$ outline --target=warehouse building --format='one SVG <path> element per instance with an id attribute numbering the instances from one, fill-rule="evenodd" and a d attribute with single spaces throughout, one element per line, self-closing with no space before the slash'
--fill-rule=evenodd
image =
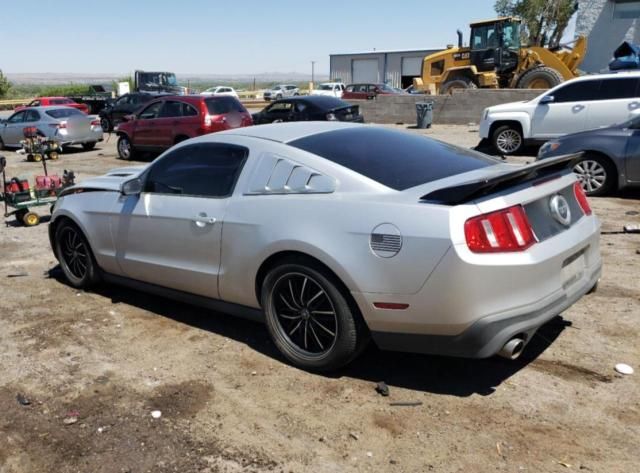
<path id="1" fill-rule="evenodd" d="M 427 56 L 442 49 L 422 49 L 418 50 L 388 51 L 376 51 L 357 53 L 334 54 L 330 55 L 330 74 L 331 80 L 346 83 L 386 83 L 394 87 L 405 88 L 411 85 L 414 77 L 420 77 L 423 59 Z"/>
<path id="2" fill-rule="evenodd" d="M 640 0 L 579 0 L 576 24 L 576 34 L 588 36 L 588 49 L 584 60 L 580 68 L 586 72 L 595 73 L 606 70 L 611 59 L 614 51 L 624 40 L 634 43 L 640 43 Z"/>

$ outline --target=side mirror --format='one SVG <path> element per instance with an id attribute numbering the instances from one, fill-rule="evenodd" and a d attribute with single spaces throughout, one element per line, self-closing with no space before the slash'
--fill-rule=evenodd
<path id="1" fill-rule="evenodd" d="M 555 97 L 551 95 L 547 95 L 543 97 L 542 97 L 540 101 L 538 102 L 541 104 L 547 104 L 552 103 L 555 101 Z"/>
<path id="2" fill-rule="evenodd" d="M 121 185 L 121 194 L 126 196 L 135 195 L 139 195 L 142 191 L 142 182 L 140 178 L 136 178 L 125 182 Z"/>

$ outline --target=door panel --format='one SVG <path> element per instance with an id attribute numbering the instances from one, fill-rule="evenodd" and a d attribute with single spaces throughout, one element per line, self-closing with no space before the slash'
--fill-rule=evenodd
<path id="1" fill-rule="evenodd" d="M 640 81 L 632 77 L 622 77 L 613 79 L 602 79 L 599 93 L 597 99 L 590 104 L 590 109 L 588 114 L 587 129 L 593 129 L 608 126 L 626 121 L 631 118 L 635 110 L 640 108 L 640 98 L 637 91 L 640 86 Z"/>
<path id="2" fill-rule="evenodd" d="M 222 216 L 228 200 L 163 194 L 144 193 L 139 196 L 130 196 L 121 198 L 118 216 L 112 222 L 112 232 L 117 249 L 116 257 L 123 273 L 126 277 L 161 286 L 213 298 L 218 298 L 217 280 L 219 268 L 220 242 L 222 231 Z"/>
<path id="3" fill-rule="evenodd" d="M 151 165 L 144 178 L 144 190 L 140 195 L 121 197 L 111 221 L 111 232 L 116 246 L 116 258 L 123 274 L 128 277 L 152 284 L 213 298 L 218 298 L 218 279 L 223 217 L 237 179 L 248 154 L 248 150 L 243 147 L 221 144 L 203 143 L 184 146 L 169 152 Z"/>
<path id="4" fill-rule="evenodd" d="M 586 102 L 571 102 L 567 103 L 555 103 L 538 105 L 532 118 L 532 137 L 540 139 L 558 137 L 567 134 L 584 130 L 586 125 L 589 104 Z"/>
<path id="5" fill-rule="evenodd" d="M 133 141 L 135 146 L 154 147 L 158 146 L 157 126 L 158 116 L 164 102 L 154 102 L 145 108 L 138 116 L 135 122 L 135 127 Z"/>
<path id="6" fill-rule="evenodd" d="M 25 126 L 23 122 L 26 112 L 24 111 L 20 111 L 10 117 L 6 123 L 3 134 L 3 140 L 6 145 L 19 146 L 21 141 L 24 136 L 23 130 L 24 126 Z"/>
<path id="7" fill-rule="evenodd" d="M 627 142 L 626 161 L 626 172 L 628 180 L 636 183 L 640 183 L 640 130 L 634 130 Z M 640 120 L 637 120 L 639 127 L 640 125 Z"/>

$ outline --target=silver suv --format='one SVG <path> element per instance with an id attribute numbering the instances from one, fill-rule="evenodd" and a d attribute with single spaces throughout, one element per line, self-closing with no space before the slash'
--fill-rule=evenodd
<path id="1" fill-rule="evenodd" d="M 293 85 L 277 85 L 264 92 L 263 97 L 265 101 L 278 100 L 287 97 L 296 96 L 300 95 L 298 86 Z"/>

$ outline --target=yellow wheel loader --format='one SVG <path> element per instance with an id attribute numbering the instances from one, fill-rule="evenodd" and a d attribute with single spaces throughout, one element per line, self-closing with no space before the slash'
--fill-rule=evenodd
<path id="1" fill-rule="evenodd" d="M 446 50 L 429 55 L 423 60 L 422 77 L 414 79 L 414 88 L 433 94 L 448 94 L 457 89 L 480 88 L 511 88 L 548 89 L 578 75 L 578 67 L 586 54 L 587 42 L 586 37 L 579 37 L 570 49 L 565 46 L 559 46 L 555 48 L 536 47 L 522 47 L 520 39 L 521 19 L 514 17 L 502 17 L 471 24 L 471 35 L 469 47 L 463 47 L 462 33 L 458 31 L 458 47 L 449 46 Z"/>

